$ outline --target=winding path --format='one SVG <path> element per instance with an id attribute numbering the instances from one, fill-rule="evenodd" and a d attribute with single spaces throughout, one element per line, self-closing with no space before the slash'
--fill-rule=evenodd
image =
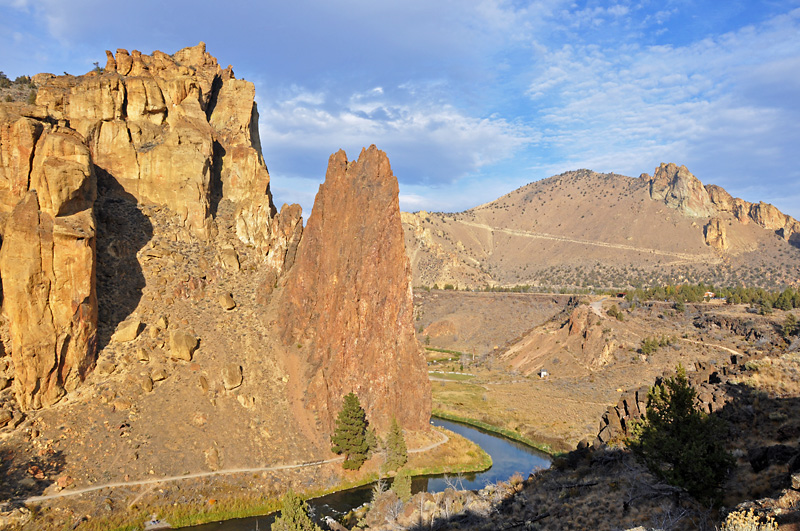
<path id="1" fill-rule="evenodd" d="M 238 468 L 196 473 L 143 480 L 123 482 L 116 482 L 60 492 L 53 494 L 29 497 L 23 500 L 24 503 L 38 502 L 43 501 L 79 495 L 104 489 L 148 485 L 186 480 L 199 478 L 233 474 L 276 471 L 296 469 L 332 463 L 344 460 L 344 455 L 336 458 L 289 465 L 278 465 L 266 467 Z M 446 443 L 450 440 L 446 434 L 437 430 L 442 436 L 442 440 L 420 448 L 408 450 L 408 453 L 419 453 L 431 450 Z"/>
<path id="2" fill-rule="evenodd" d="M 700 345 L 705 346 L 718 348 L 726 351 L 732 354 L 737 355 L 742 355 L 742 353 L 733 349 L 726 347 L 722 345 L 715 344 L 699 341 L 682 338 L 679 340 Z"/>

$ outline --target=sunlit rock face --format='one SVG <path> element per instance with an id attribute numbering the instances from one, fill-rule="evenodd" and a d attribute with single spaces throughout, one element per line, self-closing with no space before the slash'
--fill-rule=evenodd
<path id="1" fill-rule="evenodd" d="M 14 377 L 16 397 L 22 409 L 35 409 L 55 403 L 68 391 L 77 387 L 95 361 L 97 322 L 95 223 L 92 207 L 96 197 L 96 182 L 89 150 L 78 133 L 71 129 L 19 114 L 31 109 L 18 106 L 0 107 L 0 214 L 4 219 L 0 257 L 0 273 L 3 289 L 3 315 L 9 325 L 10 347 L 15 369 Z"/>
<path id="2" fill-rule="evenodd" d="M 325 183 L 321 185 L 298 249 L 295 263 L 288 275 L 283 295 L 284 310 L 281 320 L 285 342 L 292 347 L 300 345 L 297 356 L 306 356 L 310 385 L 305 406 L 314 412 L 323 430 L 331 429 L 345 394 L 355 391 L 367 412 L 369 421 L 380 430 L 386 429 L 394 416 L 406 428 L 423 428 L 430 417 L 431 399 L 425 361 L 414 335 L 412 314 L 411 271 L 405 248 L 398 201 L 398 184 L 385 153 L 373 146 L 362 151 L 357 161 L 349 161 L 342 150 L 330 157 Z"/>

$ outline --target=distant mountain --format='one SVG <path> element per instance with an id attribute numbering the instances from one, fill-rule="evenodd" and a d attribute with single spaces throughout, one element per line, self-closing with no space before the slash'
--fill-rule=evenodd
<path id="1" fill-rule="evenodd" d="M 403 213 L 407 252 L 412 264 L 414 286 L 450 285 L 470 289 L 488 286 L 622 287 L 639 283 L 711 282 L 715 284 L 775 287 L 797 284 L 800 277 L 800 223 L 768 203 L 750 203 L 733 197 L 717 185 L 703 185 L 686 167 L 662 163 L 653 174 L 633 178 L 612 173 L 603 175 L 583 168 L 528 184 L 500 198 L 461 213 Z"/>

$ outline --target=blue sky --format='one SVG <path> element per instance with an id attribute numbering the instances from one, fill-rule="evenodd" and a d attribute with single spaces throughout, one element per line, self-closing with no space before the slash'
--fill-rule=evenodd
<path id="1" fill-rule="evenodd" d="M 800 219 L 800 16 L 800 0 L 749 1 L 733 0 L 590 1 L 414 0 L 395 1 L 325 0 L 242 2 L 194 1 L 0 0 L 0 67 L 9 77 L 44 72 L 80 74 L 105 61 L 104 50 L 120 48 L 172 52 L 203 40 L 224 67 L 231 63 L 237 76 L 256 83 L 262 143 L 276 203 L 300 202 L 308 215 L 330 154 L 343 147 L 351 159 L 372 142 L 388 154 L 400 183 L 402 209 L 456 211 L 484 203 L 529 182 L 578 168 L 637 176 L 667 161 L 685 165 L 705 183 L 714 183 L 747 200 L 770 202 Z"/>

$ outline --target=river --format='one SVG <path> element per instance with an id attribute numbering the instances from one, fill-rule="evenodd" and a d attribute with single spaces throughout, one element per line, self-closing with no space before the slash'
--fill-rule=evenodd
<path id="1" fill-rule="evenodd" d="M 451 486 L 460 489 L 473 490 L 482 488 L 487 484 L 506 480 L 517 471 L 525 477 L 534 470 L 550 467 L 550 459 L 547 455 L 520 443 L 470 426 L 433 417 L 432 425 L 446 428 L 476 443 L 492 457 L 493 465 L 488 471 L 471 474 L 464 474 L 461 478 L 440 476 L 420 477 L 414 478 L 412 482 L 412 492 L 440 492 Z M 337 492 L 308 501 L 312 516 L 318 522 L 327 516 L 336 518 L 371 500 L 373 485 L 366 485 L 358 488 Z M 182 529 L 194 531 L 269 531 L 274 515 L 259 516 L 205 524 Z"/>

